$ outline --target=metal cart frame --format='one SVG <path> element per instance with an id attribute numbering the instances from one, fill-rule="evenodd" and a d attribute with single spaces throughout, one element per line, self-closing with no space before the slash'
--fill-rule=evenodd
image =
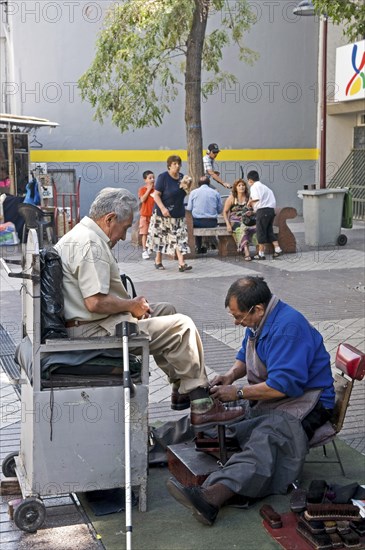
<path id="1" fill-rule="evenodd" d="M 26 366 L 21 366 L 21 438 L 19 455 L 9 458 L 14 461 L 14 470 L 19 482 L 24 500 L 15 511 L 14 520 L 19 528 L 28 531 L 35 531 L 44 522 L 45 510 L 41 499 L 45 496 L 123 487 L 125 483 L 124 458 L 124 398 L 122 385 L 97 386 L 90 384 L 73 387 L 71 378 L 69 387 L 44 387 L 41 377 L 41 359 L 43 355 L 60 351 L 122 348 L 122 338 L 115 337 L 49 340 L 41 344 L 40 273 L 39 249 L 36 231 L 31 228 L 23 260 L 23 271 L 19 274 L 8 272 L 12 276 L 19 276 L 23 278 L 22 292 L 23 336 L 30 338 L 32 353 L 32 373 L 27 372 Z M 144 512 L 147 507 L 148 429 L 147 415 L 148 411 L 149 344 L 146 336 L 136 336 L 129 339 L 129 348 L 139 349 L 142 355 L 142 383 L 137 385 L 135 393 L 131 400 L 130 428 L 131 434 L 131 484 L 139 487 L 139 509 Z"/>

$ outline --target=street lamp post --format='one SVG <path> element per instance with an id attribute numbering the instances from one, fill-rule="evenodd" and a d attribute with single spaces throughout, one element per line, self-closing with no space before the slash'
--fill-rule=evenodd
<path id="1" fill-rule="evenodd" d="M 326 137 L 327 115 L 327 51 L 328 17 L 326 13 L 322 19 L 322 56 L 321 67 L 322 71 L 321 94 L 321 107 L 320 146 L 320 158 L 319 181 L 321 190 L 326 188 Z M 293 11 L 294 14 L 300 16 L 312 16 L 316 15 L 315 8 L 310 0 L 302 0 Z"/>

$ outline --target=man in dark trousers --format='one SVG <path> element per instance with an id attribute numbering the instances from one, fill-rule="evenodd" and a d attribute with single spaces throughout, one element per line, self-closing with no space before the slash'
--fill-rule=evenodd
<path id="1" fill-rule="evenodd" d="M 285 494 L 289 485 L 300 476 L 310 440 L 318 428 L 324 425 L 332 416 L 335 400 L 335 395 L 329 355 L 325 348 L 321 334 L 310 324 L 302 314 L 273 295 L 262 277 L 247 276 L 234 282 L 229 289 L 225 301 L 225 305 L 236 326 L 246 327 L 246 332 L 235 362 L 225 375 L 216 376 L 211 383 L 211 395 L 222 402 L 241 401 L 246 410 L 246 417 L 229 428 L 239 444 L 240 450 L 232 455 L 223 467 L 210 474 L 201 487 L 185 487 L 172 478 L 167 482 L 169 491 L 174 498 L 192 511 L 195 518 L 205 525 L 213 525 L 221 506 L 237 494 L 249 498 L 261 498 L 271 494 Z M 232 383 L 247 375 L 248 386 L 237 386 Z"/>
<path id="2" fill-rule="evenodd" d="M 191 211 L 193 219 L 193 226 L 199 228 L 213 228 L 218 226 L 218 215 L 222 212 L 223 206 L 219 192 L 210 186 L 210 180 L 208 176 L 203 176 L 199 179 L 198 188 L 193 190 L 189 195 L 188 202 L 186 210 Z M 206 247 L 202 247 L 202 237 L 197 235 L 196 240 L 197 253 L 206 253 L 207 251 Z"/>
<path id="3" fill-rule="evenodd" d="M 260 180 L 258 172 L 254 170 L 247 173 L 247 182 L 250 187 L 250 199 L 248 202 L 248 206 L 253 208 L 256 213 L 256 234 L 259 245 L 259 249 L 258 254 L 254 256 L 254 260 L 265 260 L 265 247 L 266 243 L 272 243 L 274 250 L 273 259 L 282 255 L 282 251 L 273 231 L 273 223 L 275 216 L 276 200 L 273 191 L 268 187 L 259 181 Z"/>

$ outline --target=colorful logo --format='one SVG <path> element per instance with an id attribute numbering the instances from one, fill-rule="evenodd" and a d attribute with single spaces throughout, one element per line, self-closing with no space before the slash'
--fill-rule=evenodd
<path id="1" fill-rule="evenodd" d="M 353 96 L 359 93 L 363 88 L 365 91 L 365 74 L 363 70 L 365 63 L 365 52 L 364 52 L 360 63 L 358 68 L 356 64 L 357 52 L 358 48 L 357 44 L 354 44 L 352 52 L 352 65 L 355 73 L 352 77 L 348 83 L 346 87 L 346 96 Z"/>

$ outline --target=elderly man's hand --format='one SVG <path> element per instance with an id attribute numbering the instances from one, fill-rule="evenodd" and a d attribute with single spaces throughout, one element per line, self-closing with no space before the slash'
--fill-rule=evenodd
<path id="1" fill-rule="evenodd" d="M 237 400 L 237 387 L 234 385 L 216 385 L 210 388 L 210 395 L 215 399 L 225 402 L 233 401 Z"/>
<path id="2" fill-rule="evenodd" d="M 146 299 L 142 296 L 138 296 L 138 297 L 131 299 L 131 311 L 132 315 L 138 319 L 145 319 L 150 317 L 150 307 Z"/>

